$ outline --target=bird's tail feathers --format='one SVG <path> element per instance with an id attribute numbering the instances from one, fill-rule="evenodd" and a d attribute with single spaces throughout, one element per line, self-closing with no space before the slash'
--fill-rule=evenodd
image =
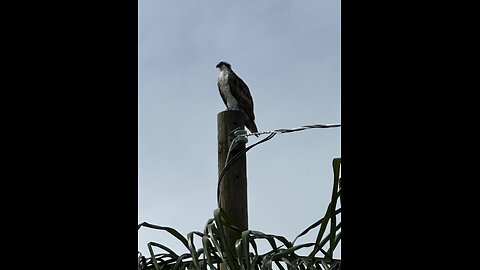
<path id="1" fill-rule="evenodd" d="M 251 133 L 257 133 L 258 131 L 257 127 L 254 121 L 247 121 L 245 124 L 245 126 L 249 129 Z M 259 137 L 259 135 L 255 134 L 256 137 Z"/>

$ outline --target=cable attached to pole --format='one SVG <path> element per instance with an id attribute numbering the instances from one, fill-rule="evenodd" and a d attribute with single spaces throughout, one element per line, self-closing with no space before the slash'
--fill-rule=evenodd
<path id="1" fill-rule="evenodd" d="M 289 133 L 308 129 L 319 128 L 328 128 L 341 127 L 341 124 L 319 124 L 315 125 L 305 125 L 297 128 L 287 129 L 277 129 L 272 131 L 260 132 L 253 133 L 247 134 L 245 130 L 237 129 L 234 130 L 235 137 L 230 145 L 227 155 L 225 165 L 219 176 L 217 188 L 217 203 L 220 208 L 220 184 L 224 176 L 228 170 L 234 163 L 240 159 L 240 157 L 254 147 L 271 139 L 277 134 Z M 242 143 L 247 143 L 248 141 L 247 137 L 254 135 L 263 135 L 265 134 L 269 134 L 266 138 L 246 148 L 238 153 L 229 160 L 230 153 L 240 141 Z"/>

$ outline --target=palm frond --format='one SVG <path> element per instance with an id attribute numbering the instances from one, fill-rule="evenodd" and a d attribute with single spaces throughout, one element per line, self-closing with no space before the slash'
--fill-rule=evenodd
<path id="1" fill-rule="evenodd" d="M 335 158 L 332 163 L 334 175 L 332 195 L 324 216 L 301 232 L 292 242 L 280 235 L 269 234 L 254 230 L 242 231 L 232 225 L 223 209 L 219 208 L 213 211 L 213 217 L 208 220 L 202 232 L 195 231 L 188 233 L 185 237 L 173 228 L 144 222 L 138 225 L 138 230 L 142 227 L 165 231 L 175 237 L 187 248 L 189 252 L 179 255 L 169 248 L 159 243 L 149 242 L 147 246 L 151 258 L 147 258 L 138 251 L 138 270 L 203 270 L 207 269 L 214 270 L 271 270 L 274 264 L 281 270 L 328 270 L 326 269 L 337 270 L 341 268 L 341 260 L 333 258 L 333 253 L 341 240 L 341 222 L 337 221 L 341 213 L 341 207 L 337 208 L 341 201 L 341 181 L 340 172 L 341 158 Z M 234 255 L 229 247 L 225 233 L 226 227 L 238 233 L 238 237 L 235 243 Z M 295 244 L 298 239 L 314 229 L 318 229 L 315 243 Z M 267 241 L 272 250 L 259 255 L 257 241 Z M 308 256 L 300 256 L 296 252 L 304 249 L 311 250 Z M 196 237 L 200 238 L 202 247 L 196 248 L 194 241 Z M 160 250 L 155 253 L 154 248 Z M 318 257 L 319 252 L 323 255 Z M 328 248 L 324 247 L 328 244 Z"/>

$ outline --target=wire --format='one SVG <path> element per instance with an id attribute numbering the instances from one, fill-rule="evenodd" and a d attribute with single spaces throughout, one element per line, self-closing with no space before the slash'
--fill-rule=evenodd
<path id="1" fill-rule="evenodd" d="M 217 202 L 219 208 L 220 206 L 220 184 L 224 176 L 228 170 L 234 163 L 240 159 L 240 157 L 254 147 L 271 139 L 277 134 L 289 133 L 308 129 L 319 128 L 328 128 L 341 127 L 341 124 L 318 124 L 316 125 L 305 125 L 297 128 L 287 129 L 277 129 L 272 131 L 260 132 L 253 133 L 240 135 L 236 136 L 230 145 L 227 155 L 226 160 L 227 161 L 222 171 L 219 176 L 217 188 Z M 265 134 L 270 134 L 266 138 L 244 149 L 238 153 L 229 161 L 229 157 L 230 153 L 234 146 L 242 137 L 246 137 L 254 135 L 256 136 Z"/>
<path id="2" fill-rule="evenodd" d="M 229 152 L 227 155 L 227 162 L 219 177 L 217 188 L 217 202 L 219 208 L 220 206 L 220 184 L 223 178 L 223 177 L 231 166 L 237 161 L 241 158 L 241 156 L 255 146 L 259 144 L 267 141 L 273 138 L 276 134 L 277 133 L 272 133 L 264 139 L 244 149 L 238 153 L 229 160 L 228 159 L 229 154 L 232 147 L 230 147 Z M 244 136 L 248 136 L 246 135 L 241 135 Z M 232 140 L 232 144 L 233 146 L 233 142 Z"/>
<path id="3" fill-rule="evenodd" d="M 273 131 L 259 132 L 247 134 L 246 136 L 258 135 L 274 133 L 287 133 L 305 130 L 307 129 L 320 128 L 328 128 L 339 127 L 342 125 L 340 124 L 317 124 L 315 125 L 305 125 L 297 128 L 287 129 L 277 129 Z"/>
<path id="4" fill-rule="evenodd" d="M 232 150 L 238 143 L 238 141 L 242 141 L 247 142 L 248 140 L 249 139 L 244 139 L 242 138 L 246 138 L 246 132 L 243 130 L 242 129 L 243 133 L 244 134 L 236 136 L 232 141 L 231 143 L 225 160 L 227 161 L 229 160 L 229 156 Z M 229 135 L 236 132 L 238 130 L 240 130 L 240 127 L 238 127 L 230 132 L 229 131 Z M 226 161 L 224 168 L 224 170 L 227 164 L 227 162 Z"/>

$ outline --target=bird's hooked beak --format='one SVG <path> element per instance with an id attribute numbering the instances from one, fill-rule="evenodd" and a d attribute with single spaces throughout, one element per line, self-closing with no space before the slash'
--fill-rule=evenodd
<path id="1" fill-rule="evenodd" d="M 215 66 L 220 69 L 224 67 L 227 67 L 229 70 L 231 67 L 232 66 L 228 63 L 223 61 L 221 61 Z"/>

